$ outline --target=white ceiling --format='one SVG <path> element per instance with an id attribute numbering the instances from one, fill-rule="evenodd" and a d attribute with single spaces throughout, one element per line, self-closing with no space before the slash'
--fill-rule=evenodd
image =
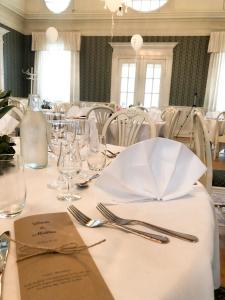
<path id="1" fill-rule="evenodd" d="M 127 14 L 122 17 L 115 17 L 115 22 L 114 35 L 128 35 L 138 33 L 145 35 L 208 35 L 211 31 L 220 30 L 225 30 L 225 0 L 169 0 L 165 6 L 156 11 L 149 13 L 139 13 L 129 9 Z M 78 30 L 85 35 L 110 35 L 111 29 L 111 15 L 109 11 L 104 9 L 104 2 L 100 0 L 72 0 L 67 10 L 59 15 L 56 15 L 49 11 L 45 5 L 43 0 L 0 0 L 0 22 L 25 33 L 29 33 L 35 30 L 43 30 L 50 26 L 55 26 L 60 30 Z"/>

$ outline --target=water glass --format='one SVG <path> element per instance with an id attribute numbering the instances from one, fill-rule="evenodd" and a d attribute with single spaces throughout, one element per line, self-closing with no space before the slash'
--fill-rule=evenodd
<path id="1" fill-rule="evenodd" d="M 0 191 L 1 189 L 0 198 L 0 218 L 13 217 L 21 213 L 24 207 L 26 198 L 26 190 L 25 183 L 23 166 L 22 161 L 20 156 L 15 154 L 0 154 Z"/>
<path id="2" fill-rule="evenodd" d="M 61 144 L 60 155 L 59 154 L 58 164 L 58 168 L 60 173 L 66 178 L 67 182 L 67 191 L 63 193 L 61 192 L 57 197 L 58 200 L 67 201 L 71 201 L 80 199 L 81 197 L 76 190 L 76 194 L 74 191 L 74 187 L 72 187 L 72 180 L 80 173 L 82 166 L 82 164 L 79 151 L 79 147 L 77 141 L 75 141 L 75 142 L 68 145 L 65 145 Z"/>
<path id="3" fill-rule="evenodd" d="M 87 160 L 88 165 L 89 169 L 96 172 L 97 171 L 101 171 L 105 167 L 106 161 L 106 147 L 105 138 L 101 136 L 98 136 L 95 142 L 96 143 L 90 143 L 89 146 Z"/>
<path id="4" fill-rule="evenodd" d="M 90 131 L 89 120 L 87 119 L 81 119 L 76 121 L 76 140 L 78 141 L 80 152 L 82 162 L 83 161 L 85 161 L 87 157 L 87 149 L 89 142 Z"/>

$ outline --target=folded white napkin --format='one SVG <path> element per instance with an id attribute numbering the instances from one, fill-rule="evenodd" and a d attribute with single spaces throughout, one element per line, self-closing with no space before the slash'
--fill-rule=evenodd
<path id="1" fill-rule="evenodd" d="M 192 189 L 193 185 L 201 176 L 206 171 L 206 167 L 194 153 L 181 143 L 171 140 L 163 138 L 155 138 L 140 142 L 129 147 L 119 154 L 112 162 L 102 173 L 95 184 L 105 191 L 120 198 L 120 202 L 129 202 L 139 200 L 169 200 L 177 198 L 189 193 Z"/>
<path id="2" fill-rule="evenodd" d="M 18 125 L 19 123 L 20 122 L 8 114 L 5 114 L 3 118 L 0 119 L 0 135 L 6 134 L 5 135 L 11 134 Z"/>

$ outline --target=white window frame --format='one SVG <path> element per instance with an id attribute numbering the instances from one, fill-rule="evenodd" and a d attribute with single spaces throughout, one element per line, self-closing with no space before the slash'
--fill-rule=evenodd
<path id="1" fill-rule="evenodd" d="M 4 65 L 3 48 L 3 35 L 9 32 L 9 31 L 5 29 L 0 27 L 0 90 L 4 90 Z"/>
<path id="2" fill-rule="evenodd" d="M 162 83 L 160 89 L 160 100 L 159 107 L 164 107 L 169 105 L 169 101 L 171 80 L 172 73 L 173 55 L 173 50 L 178 43 L 173 43 L 167 42 L 163 43 L 144 43 L 137 56 L 130 43 L 109 43 L 113 49 L 112 62 L 111 85 L 111 102 L 116 102 L 119 106 L 120 102 L 120 77 L 119 73 L 120 69 L 121 61 L 134 62 L 139 62 L 139 66 L 141 60 L 151 63 L 155 63 L 159 62 L 164 64 L 161 77 Z M 144 98 L 140 99 L 136 98 L 141 95 L 140 89 L 144 87 L 139 86 L 136 90 L 136 95 L 134 105 L 140 104 L 143 105 Z M 138 77 L 141 71 L 137 71 L 136 82 L 138 79 Z M 137 68 L 139 67 L 137 64 Z"/>

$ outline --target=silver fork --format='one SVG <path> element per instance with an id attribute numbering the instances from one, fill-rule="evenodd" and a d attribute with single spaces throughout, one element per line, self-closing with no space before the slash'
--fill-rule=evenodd
<path id="1" fill-rule="evenodd" d="M 94 228 L 103 226 L 107 226 L 119 229 L 124 231 L 144 238 L 158 243 L 168 243 L 169 239 L 166 237 L 149 233 L 134 229 L 129 229 L 131 228 L 121 225 L 115 224 L 115 223 L 104 220 L 96 219 L 92 219 L 87 216 L 75 207 L 75 206 L 72 205 L 67 208 L 68 210 L 78 222 L 82 225 L 90 228 Z"/>
<path id="2" fill-rule="evenodd" d="M 97 208 L 104 217 L 110 221 L 119 225 L 141 225 L 159 232 L 165 234 L 169 235 L 173 237 L 185 240 L 191 242 L 198 242 L 198 238 L 196 236 L 184 233 L 179 232 L 165 228 L 149 223 L 137 220 L 120 218 L 121 217 L 119 217 L 113 213 L 101 203 L 97 204 Z"/>

